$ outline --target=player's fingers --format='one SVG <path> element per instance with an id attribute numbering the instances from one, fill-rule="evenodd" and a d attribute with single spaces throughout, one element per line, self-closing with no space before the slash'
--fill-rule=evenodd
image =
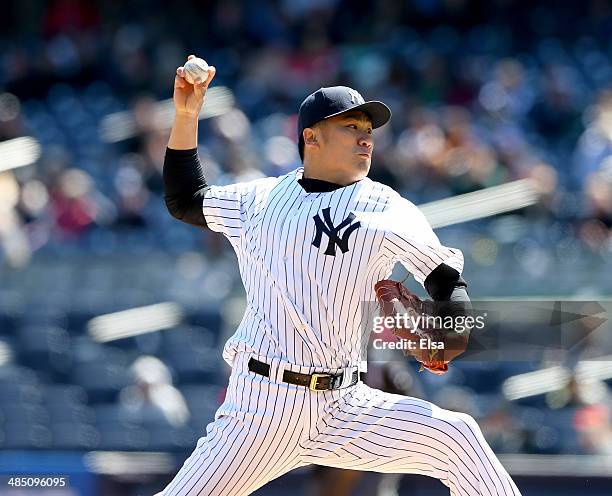
<path id="1" fill-rule="evenodd" d="M 187 58 L 187 60 L 192 60 L 190 59 L 196 58 L 196 56 L 192 54 L 190 54 Z"/>
<path id="2" fill-rule="evenodd" d="M 186 88 L 187 84 L 188 84 L 183 78 L 178 75 L 176 76 L 175 77 L 175 82 L 174 84 L 175 88 L 183 89 Z"/>
<path id="3" fill-rule="evenodd" d="M 210 66 L 209 68 L 209 72 L 208 77 L 206 83 L 206 85 L 209 85 L 211 81 L 212 81 L 216 74 L 216 67 L 214 66 Z"/>
<path id="4" fill-rule="evenodd" d="M 203 82 L 202 86 L 203 86 L 205 90 L 210 84 L 216 73 L 216 68 L 213 66 L 209 66 L 208 74 L 207 79 Z"/>
<path id="5" fill-rule="evenodd" d="M 200 78 L 197 78 L 194 83 L 193 88 L 194 93 L 197 98 L 199 99 L 203 98 L 206 88 Z"/>

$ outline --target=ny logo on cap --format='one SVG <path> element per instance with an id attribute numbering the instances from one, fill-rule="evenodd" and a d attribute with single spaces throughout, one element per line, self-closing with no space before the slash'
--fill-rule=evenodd
<path id="1" fill-rule="evenodd" d="M 326 208 L 322 211 L 324 220 L 321 219 L 318 214 L 313 217 L 316 228 L 316 234 L 312 244 L 315 247 L 320 248 L 323 232 L 327 235 L 329 239 L 327 247 L 324 253 L 325 255 L 336 256 L 336 244 L 344 254 L 348 251 L 348 242 L 351 235 L 354 231 L 360 227 L 360 221 L 353 223 L 356 217 L 352 212 L 337 226 L 334 226 L 330 213 L 330 208 Z M 347 228 L 342 236 L 339 236 L 339 231 L 346 227 Z"/>
<path id="2" fill-rule="evenodd" d="M 356 103 L 360 104 L 365 102 L 363 98 L 356 90 L 352 89 L 348 89 L 348 91 L 351 96 L 351 101 L 354 105 Z"/>

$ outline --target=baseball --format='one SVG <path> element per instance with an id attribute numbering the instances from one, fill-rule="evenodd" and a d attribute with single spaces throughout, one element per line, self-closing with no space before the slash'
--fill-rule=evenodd
<path id="1" fill-rule="evenodd" d="M 196 79 L 200 78 L 204 82 L 208 77 L 209 67 L 206 61 L 197 57 L 187 61 L 184 65 L 185 74 L 184 76 L 186 81 L 191 84 L 195 83 Z"/>

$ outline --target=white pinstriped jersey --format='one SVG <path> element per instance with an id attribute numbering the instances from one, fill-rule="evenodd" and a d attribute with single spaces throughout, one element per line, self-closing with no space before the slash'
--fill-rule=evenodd
<path id="1" fill-rule="evenodd" d="M 224 234 L 230 241 L 237 255 L 241 276 L 246 290 L 247 306 L 241 323 L 224 348 L 223 357 L 231 365 L 237 352 L 250 352 L 261 356 L 281 359 L 297 365 L 337 368 L 360 365 L 365 370 L 365 359 L 362 355 L 363 341 L 370 337 L 362 332 L 363 302 L 374 301 L 374 284 L 390 275 L 396 261 L 401 262 L 420 283 L 442 262 L 462 272 L 463 256 L 459 250 L 442 246 L 419 209 L 387 186 L 366 178 L 354 184 L 328 192 L 306 192 L 298 182 L 304 172 L 302 167 L 285 175 L 225 186 L 212 186 L 205 195 L 203 213 L 210 229 Z"/>

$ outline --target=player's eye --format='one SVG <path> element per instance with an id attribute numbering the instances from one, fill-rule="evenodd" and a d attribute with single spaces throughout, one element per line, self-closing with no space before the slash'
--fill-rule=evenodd
<path id="1" fill-rule="evenodd" d="M 353 124 L 348 124 L 350 125 L 346 126 L 354 129 L 357 129 L 357 125 Z"/>

